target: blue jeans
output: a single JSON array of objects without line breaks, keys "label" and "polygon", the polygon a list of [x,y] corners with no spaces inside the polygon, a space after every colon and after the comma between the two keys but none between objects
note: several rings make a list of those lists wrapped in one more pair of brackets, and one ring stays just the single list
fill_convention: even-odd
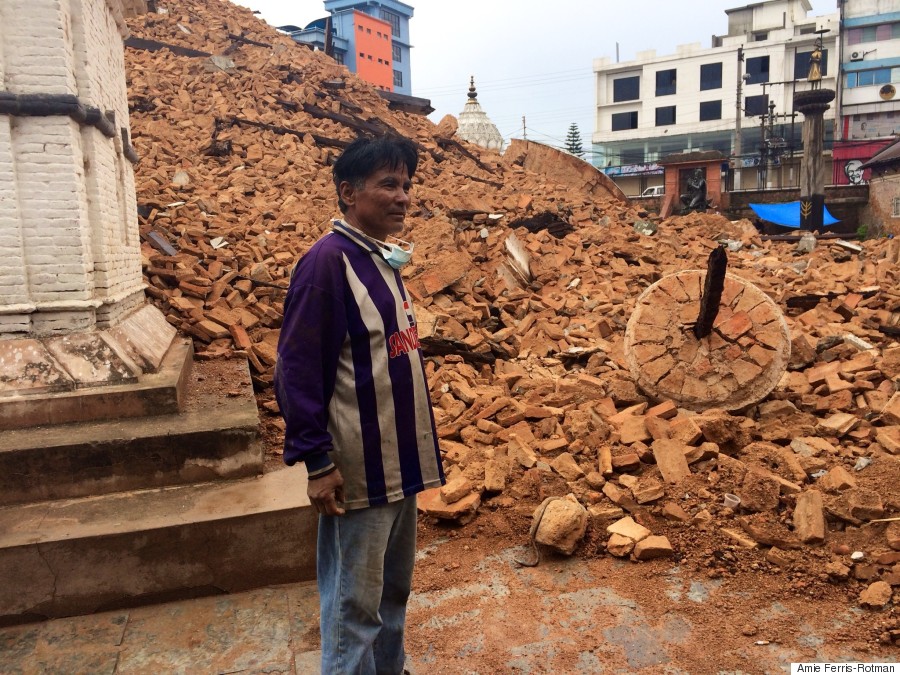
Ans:
[{"label": "blue jeans", "polygon": [[320,626],[322,645],[322,675],[369,674],[402,674],[405,659],[404,634],[407,600],[410,593],[416,543],[416,496],[384,505],[347,511],[343,516],[319,516],[317,560],[317,579],[320,598]]}]

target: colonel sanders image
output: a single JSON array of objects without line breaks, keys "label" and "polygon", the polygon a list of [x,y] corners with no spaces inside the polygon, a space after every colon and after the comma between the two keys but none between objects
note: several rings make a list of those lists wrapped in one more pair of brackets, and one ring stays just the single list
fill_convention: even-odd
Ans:
[{"label": "colonel sanders image", "polygon": [[850,183],[856,185],[861,185],[866,182],[863,176],[862,162],[859,160],[849,160],[844,167],[844,171]]}]

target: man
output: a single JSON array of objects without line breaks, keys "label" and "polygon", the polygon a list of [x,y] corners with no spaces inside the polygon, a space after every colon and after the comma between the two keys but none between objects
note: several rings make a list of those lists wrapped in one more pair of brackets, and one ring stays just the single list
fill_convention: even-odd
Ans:
[{"label": "man", "polygon": [[288,465],[304,461],[309,475],[308,495],[319,516],[317,559],[323,673],[398,673],[403,672],[405,615],[415,557],[416,493],[444,483],[432,411],[412,305],[398,271],[409,258],[412,248],[387,241],[402,232],[418,158],[415,146],[407,139],[385,137],[374,140],[358,139],[348,146],[332,168],[342,219],[302,257],[294,271],[286,300],[275,375],[276,396],[286,423],[284,458]]},{"label": "man", "polygon": [[861,185],[865,183],[863,175],[865,171],[861,168],[862,164],[862,160],[850,160],[845,164],[844,169],[845,174],[847,177],[850,184],[857,185]]}]

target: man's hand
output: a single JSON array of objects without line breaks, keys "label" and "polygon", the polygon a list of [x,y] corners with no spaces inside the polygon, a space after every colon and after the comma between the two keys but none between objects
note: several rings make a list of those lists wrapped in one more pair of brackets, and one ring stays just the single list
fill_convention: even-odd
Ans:
[{"label": "man's hand", "polygon": [[312,504],[318,513],[326,515],[343,515],[346,511],[337,504],[343,501],[343,479],[339,470],[335,469],[334,471],[320,478],[308,480],[308,496]]}]

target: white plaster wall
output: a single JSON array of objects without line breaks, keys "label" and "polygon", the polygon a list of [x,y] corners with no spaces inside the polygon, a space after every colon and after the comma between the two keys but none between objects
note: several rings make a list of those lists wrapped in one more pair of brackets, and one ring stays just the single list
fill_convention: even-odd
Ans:
[{"label": "white plaster wall", "polygon": [[74,47],[71,38],[71,17],[68,0],[3,0],[0,4],[0,29],[2,33],[3,84],[5,89],[14,93],[35,93],[74,94],[77,90],[73,65]]},{"label": "white plaster wall", "polygon": [[[15,305],[25,305],[28,301],[28,291],[23,248],[20,229],[16,182],[16,173],[7,169],[0,169],[0,261],[4,261],[0,266],[0,304]],[[0,167],[11,167],[13,163],[12,140],[9,117],[0,117]],[[4,332],[0,326],[0,333]]]},{"label": "white plaster wall", "polygon": [[12,143],[15,166],[20,225],[28,274],[29,298],[36,303],[87,301],[93,297],[93,261],[91,257],[87,199],[84,181],[84,162],[79,124],[67,117],[19,117],[12,120]]},{"label": "white plaster wall", "polygon": [[0,172],[0,253],[5,264],[0,267],[0,334],[24,330],[47,332],[85,328],[112,321],[139,304],[143,297],[133,169],[124,156],[119,128],[129,129],[122,35],[127,30],[121,18],[120,0],[0,0],[0,76],[4,90],[19,94],[75,94],[83,104],[115,113],[116,138],[106,138],[97,128],[81,125],[67,117],[0,117],[0,166],[13,168]]}]

